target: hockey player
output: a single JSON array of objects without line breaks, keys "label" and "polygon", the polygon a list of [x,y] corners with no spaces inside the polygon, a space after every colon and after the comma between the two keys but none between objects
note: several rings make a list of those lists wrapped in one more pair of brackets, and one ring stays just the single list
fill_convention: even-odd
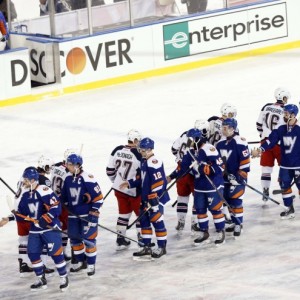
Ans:
[{"label": "hockey player", "polygon": [[[74,149],[66,149],[64,153],[64,157],[63,161],[57,163],[52,165],[51,172],[51,186],[56,196],[60,197],[61,195],[61,190],[65,179],[68,174],[68,171],[66,167],[66,160],[69,155],[78,153],[78,151]],[[67,233],[68,213],[67,209],[63,204],[62,206],[62,210],[59,219],[61,222],[62,230]],[[68,236],[66,235],[62,235],[62,240],[64,251],[64,256],[66,261],[68,262],[72,259],[71,258],[68,254],[67,250],[68,240]]]},{"label": "hockey player", "polygon": [[217,144],[216,147],[222,158],[226,157],[226,165],[224,175],[224,197],[234,213],[232,216],[233,223],[231,227],[226,228],[226,232],[233,232],[234,236],[236,237],[240,236],[243,222],[243,198],[245,191],[245,187],[244,182],[247,182],[247,175],[250,170],[250,154],[246,140],[235,133],[237,126],[237,121],[231,117],[222,122],[222,133],[226,138],[221,139]]},{"label": "hockey player", "polygon": [[[158,259],[167,253],[166,249],[167,239],[167,232],[164,221],[164,206],[170,199],[168,194],[166,191],[167,180],[165,174],[163,162],[155,156],[153,151],[154,147],[154,141],[151,139],[146,137],[141,140],[139,144],[139,150],[143,158],[141,164],[141,177],[136,180],[131,179],[119,185],[121,189],[137,187],[140,186],[142,191],[142,195],[140,213],[142,217],[140,221],[141,225],[141,229],[144,247],[138,252],[133,253],[133,260],[150,260],[153,258]],[[150,246],[152,234],[152,229],[151,224],[154,226],[158,248],[153,251]],[[149,206],[151,207],[148,211],[144,212]]]},{"label": "hockey player", "polygon": [[[192,171],[181,178],[177,180],[176,184],[177,190],[177,214],[178,222],[175,228],[180,235],[184,229],[186,217],[188,210],[188,204],[190,195],[194,193],[194,177]],[[186,147],[188,138],[187,135],[187,130],[179,138],[175,140],[172,146],[171,150],[176,159],[178,165],[176,170],[171,174],[167,178],[168,182],[178,177],[178,171],[180,168],[182,158],[186,153]],[[208,134],[209,126],[208,122],[204,120],[200,119],[195,121],[194,127],[202,131],[204,135]],[[192,233],[200,230],[197,224],[197,215],[194,207],[192,213],[193,215],[191,221],[191,229]]]},{"label": "hockey player", "polygon": [[[220,111],[221,113],[221,117],[213,116],[208,119],[209,125],[209,131],[208,142],[215,146],[218,141],[222,138],[222,121],[228,118],[236,118],[237,112],[236,107],[233,105],[229,103],[224,103],[221,107]],[[237,131],[238,133],[238,129],[236,129]]]},{"label": "hockey player", "polygon": [[253,149],[251,153],[252,157],[259,157],[265,151],[272,148],[280,141],[280,159],[281,161],[279,173],[279,182],[282,190],[283,190],[282,194],[283,202],[288,209],[280,214],[282,219],[290,219],[294,218],[294,211],[292,190],[291,186],[293,179],[299,191],[300,187],[300,184],[298,176],[300,175],[300,127],[296,117],[299,111],[298,107],[293,104],[288,104],[284,106],[284,112],[283,116],[285,124],[280,126],[272,131],[268,138],[264,141],[258,149]]},{"label": "hockey player", "polygon": [[[92,174],[85,172],[82,167],[83,161],[81,156],[77,154],[72,154],[67,157],[66,164],[67,168],[70,172],[65,179],[63,187],[61,191],[61,198],[65,205],[67,206],[69,214],[68,221],[68,233],[70,237],[71,246],[78,263],[73,265],[70,270],[70,272],[79,272],[83,270],[85,256],[86,254],[87,268],[87,276],[91,278],[95,273],[95,267],[97,252],[96,243],[96,239],[98,232],[98,228],[99,210],[103,203],[103,196],[99,185]],[[79,236],[91,242],[91,244],[84,244],[83,241],[76,238],[71,238],[74,236]],[[83,217],[86,221],[82,221]]]},{"label": "hockey player", "polygon": [[[215,146],[220,139],[223,138],[227,138],[223,136],[222,129],[222,122],[228,118],[236,118],[237,114],[237,110],[235,106],[229,103],[224,103],[221,107],[220,111],[221,113],[221,117],[213,116],[212,117],[208,119],[209,125],[210,126],[209,133],[208,141],[213,145]],[[223,207],[223,212],[225,216],[225,223],[231,225],[232,223],[231,216],[228,209],[226,204],[224,202]],[[235,132],[238,133],[238,128],[236,128]]]},{"label": "hockey player", "polygon": [[[113,184],[112,187],[117,198],[119,214],[117,221],[117,231],[122,234],[117,236],[116,244],[117,246],[116,250],[124,250],[130,245],[130,241],[125,239],[126,232],[130,217],[133,211],[137,217],[138,216],[141,201],[140,188],[133,188],[120,190],[120,184],[130,179],[134,179],[140,176],[141,154],[138,152],[137,147],[141,139],[141,135],[137,130],[133,129],[127,133],[127,145],[121,145],[116,147],[112,152],[106,170],[107,175]],[[138,237],[140,237],[140,223],[136,222],[136,227],[138,231]]]},{"label": "hockey player", "polygon": [[[261,140],[261,144],[265,142],[272,130],[276,128],[285,123],[283,119],[283,107],[291,97],[289,91],[285,88],[280,87],[275,90],[274,94],[276,101],[275,103],[268,103],[262,107],[262,108],[256,123],[256,127],[259,134]],[[260,160],[261,170],[262,170],[261,179],[261,185],[263,189],[263,193],[269,197],[269,190],[271,183],[271,176],[273,169],[275,161],[276,160],[278,165],[280,165],[280,145],[276,144],[273,148],[269,149],[262,153]],[[263,197],[264,202],[265,201],[269,200],[265,197]]]},{"label": "hockey player", "polygon": [[[19,255],[18,259],[19,263],[19,270],[21,278],[26,276],[34,270],[29,266],[30,262],[28,259],[27,246],[28,242],[28,238],[30,227],[30,223],[21,219],[16,219],[17,223],[17,228],[19,239],[19,248],[18,246]],[[38,161],[38,165],[37,169],[39,176],[39,185],[45,185],[51,188],[51,183],[49,179],[45,175],[50,172],[52,164],[52,160],[45,156],[41,156]],[[15,207],[17,207],[22,196],[25,190],[23,184],[23,179],[22,177],[18,183],[18,188],[17,192],[15,196]],[[48,253],[47,252],[47,246],[43,250],[41,257],[42,257],[44,265],[44,272],[47,276],[51,276],[51,274],[55,270],[46,266]],[[1,221],[0,225],[4,226],[8,221],[14,221],[15,219],[13,215],[11,215]],[[28,169],[33,168],[32,166]]]},{"label": "hockey player", "polygon": [[222,212],[222,206],[223,200],[222,196],[224,184],[222,173],[223,169],[222,165],[223,163],[221,158],[218,152],[214,146],[207,142],[205,137],[203,137],[201,131],[197,129],[190,129],[187,134],[188,138],[188,150],[182,161],[182,173],[193,165],[193,171],[195,178],[194,203],[198,219],[198,225],[200,229],[198,238],[193,241],[196,246],[206,241],[209,237],[209,221],[207,213],[208,209],[212,214],[217,235],[215,242],[216,246],[225,242],[225,230],[224,232],[225,223],[224,216]]},{"label": "hockey player", "polygon": [[[39,175],[36,169],[32,167],[28,167],[23,174],[23,185],[25,189],[17,208],[16,217],[23,219],[28,216],[32,220],[29,233],[28,244],[28,255],[31,261],[35,273],[38,278],[37,282],[31,285],[31,290],[46,289],[47,287],[47,282],[44,271],[44,265],[41,259],[41,255],[44,247],[46,247],[55,264],[60,277],[60,289],[64,292],[69,286],[65,261],[64,258],[62,248],[61,233],[54,229],[60,229],[58,217],[61,207],[59,201],[51,189],[44,185],[39,185]],[[24,217],[20,216],[19,214],[23,215]]]}]

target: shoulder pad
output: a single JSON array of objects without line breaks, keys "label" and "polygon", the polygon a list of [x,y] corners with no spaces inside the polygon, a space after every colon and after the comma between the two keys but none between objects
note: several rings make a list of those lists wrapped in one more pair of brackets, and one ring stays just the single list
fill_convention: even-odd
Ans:
[{"label": "shoulder pad", "polygon": [[217,120],[218,119],[220,118],[216,116],[213,116],[211,117],[207,120],[208,122]]},{"label": "shoulder pad", "polygon": [[119,145],[121,146],[118,146],[112,151],[111,156],[115,155],[116,152],[123,149],[125,146],[123,145]]}]

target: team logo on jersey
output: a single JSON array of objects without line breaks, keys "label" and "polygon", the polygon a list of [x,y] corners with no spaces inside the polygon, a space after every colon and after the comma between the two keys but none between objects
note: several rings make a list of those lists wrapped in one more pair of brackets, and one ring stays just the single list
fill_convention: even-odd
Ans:
[{"label": "team logo on jersey", "polygon": [[89,174],[88,176],[89,178],[93,178],[95,177],[91,174]]},{"label": "team logo on jersey", "polygon": [[50,189],[48,187],[44,187],[43,189],[44,191],[48,191]]},{"label": "team logo on jersey", "polygon": [[158,160],[157,159],[153,159],[152,162],[153,164],[157,164],[158,162]]},{"label": "team logo on jersey", "polygon": [[248,150],[243,150],[242,153],[244,157],[247,157],[249,154],[249,150],[247,149]]},{"label": "team logo on jersey", "polygon": [[212,147],[211,146],[210,151],[214,152],[216,149],[217,148]]},{"label": "team logo on jersey", "polygon": [[243,141],[245,141],[247,140],[243,137],[241,137],[242,142]]}]

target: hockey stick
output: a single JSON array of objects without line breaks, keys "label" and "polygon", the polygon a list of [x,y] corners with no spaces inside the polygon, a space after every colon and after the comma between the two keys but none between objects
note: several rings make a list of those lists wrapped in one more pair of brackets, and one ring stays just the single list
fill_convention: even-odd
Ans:
[{"label": "hockey stick", "polygon": [[[241,226],[242,225],[240,221],[236,215],[233,211],[232,207],[230,206],[222,194],[213,182],[209,177],[208,175],[204,174],[206,178],[209,182],[211,185],[215,190],[223,202],[224,203],[226,204],[231,215],[235,217],[235,218]],[[197,162],[197,161],[193,154],[188,150],[188,151],[192,158]],[[204,163],[202,162],[201,162],[200,165]]]},{"label": "hockey stick", "polygon": [[[171,188],[175,183],[176,185],[177,181],[184,177],[186,175],[192,170],[193,166],[192,164],[182,175],[175,179],[175,181],[171,184],[169,188]],[[178,199],[172,204],[172,208],[173,207],[177,204],[178,200]]]},{"label": "hockey stick", "polygon": [[262,142],[260,141],[252,141],[248,142],[248,144],[258,144]]},{"label": "hockey stick", "polygon": [[[136,243],[141,246],[145,246],[144,245],[143,243],[126,236],[127,235],[123,235],[123,234],[110,229],[98,223],[97,222],[97,226],[101,228],[111,232],[115,234],[123,237]],[[88,220],[70,211],[70,209],[65,205],[63,205],[67,210],[70,215],[74,216],[83,221],[88,222]]]},{"label": "hockey stick", "polygon": [[[272,194],[274,195],[281,194],[286,190],[284,189],[279,189],[277,190],[273,190]],[[299,181],[300,177],[300,175],[298,175],[291,184],[290,187],[291,188],[295,183]]]},{"label": "hockey stick", "polygon": [[113,189],[114,188],[110,188],[110,189],[105,196],[104,195],[103,201],[106,199]]},{"label": "hockey stick", "polygon": [[[15,211],[13,207],[12,200],[8,195],[7,197],[7,203],[11,212],[16,216],[17,216],[25,220],[26,221],[31,222],[37,224],[39,223],[37,219],[32,218],[19,213],[20,212]],[[55,228],[49,225],[47,225],[47,228],[65,235],[69,238],[72,238],[82,240],[86,244],[93,247],[96,245],[89,240],[83,239],[80,237],[69,236],[66,232],[62,231],[61,229]]]},{"label": "hockey stick", "polygon": [[16,195],[16,192],[3,180],[0,176],[0,181],[15,195]]},{"label": "hockey stick", "polygon": [[276,204],[280,206],[286,210],[287,210],[289,209],[285,206],[279,203],[279,202],[272,198],[262,192],[251,186],[247,183],[244,181],[241,183],[243,184],[251,189],[261,195],[265,198],[269,199],[270,200]]}]

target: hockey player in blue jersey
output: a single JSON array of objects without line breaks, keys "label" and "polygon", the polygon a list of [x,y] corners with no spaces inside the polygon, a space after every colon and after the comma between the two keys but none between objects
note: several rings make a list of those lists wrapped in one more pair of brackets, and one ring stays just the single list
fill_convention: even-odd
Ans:
[{"label": "hockey player in blue jersey", "polygon": [[187,135],[189,139],[187,147],[189,148],[186,155],[182,158],[181,170],[178,175],[179,176],[192,166],[195,179],[194,204],[197,213],[198,225],[200,229],[198,238],[193,241],[196,246],[202,243],[209,238],[209,219],[207,213],[208,209],[212,214],[217,235],[215,242],[215,244],[221,244],[225,242],[225,233],[224,229],[225,225],[225,219],[221,209],[222,209],[223,200],[221,196],[223,192],[224,183],[222,173],[223,169],[222,166],[223,162],[218,152],[214,146],[207,142],[206,137],[202,136],[202,132],[198,129],[193,128],[188,131]]},{"label": "hockey player in blue jersey", "polygon": [[[177,214],[178,222],[175,228],[180,236],[181,235],[185,225],[186,217],[188,210],[189,197],[193,194],[194,190],[194,177],[191,171],[185,175],[180,177],[176,182],[177,194]],[[185,131],[180,137],[175,140],[172,146],[171,150],[176,159],[177,164],[178,164],[177,168],[179,171],[181,163],[183,157],[187,152],[186,146],[188,138],[187,135],[187,131]],[[209,130],[209,123],[204,120],[200,119],[195,121],[194,128],[201,130],[203,134],[208,134]],[[191,229],[192,235],[199,230],[196,211],[193,206],[191,222]],[[176,170],[167,177],[168,183],[173,179],[178,178],[178,173]]]},{"label": "hockey player in blue jersey", "polygon": [[244,138],[235,133],[237,126],[237,121],[231,117],[222,122],[222,132],[224,137],[217,143],[216,147],[224,161],[226,160],[226,164],[224,176],[224,197],[231,208],[233,213],[232,218],[233,224],[226,229],[226,232],[233,232],[234,236],[236,237],[240,236],[243,222],[243,198],[245,191],[245,186],[243,183],[247,181],[247,175],[250,170],[250,155],[247,142]]},{"label": "hockey player in blue jersey", "polygon": [[[66,176],[61,193],[61,199],[68,209],[69,213],[68,222],[68,233],[70,237],[71,247],[78,262],[71,267],[70,272],[78,272],[83,270],[85,256],[86,254],[87,268],[87,275],[91,278],[95,273],[95,267],[97,252],[96,243],[96,239],[98,232],[98,226],[99,210],[103,203],[103,196],[99,185],[95,180],[94,176],[84,171],[82,167],[83,161],[81,156],[76,154],[70,154],[66,161],[66,166],[70,173]],[[82,240],[72,238],[73,236],[80,237],[91,242],[92,243],[84,244]],[[86,221],[82,220],[83,217]]]},{"label": "hockey player in blue jersey", "polygon": [[47,287],[47,282],[44,271],[44,265],[41,256],[44,247],[47,247],[48,255],[52,257],[58,272],[61,279],[60,288],[63,291],[68,288],[68,280],[65,260],[64,260],[61,236],[61,233],[54,229],[60,229],[60,223],[58,219],[61,210],[61,206],[59,201],[51,189],[44,185],[39,185],[39,175],[37,171],[33,166],[25,169],[23,176],[23,182],[24,192],[18,205],[16,215],[18,219],[24,219],[19,214],[30,218],[32,222],[30,228],[28,242],[28,255],[32,264],[33,270],[38,278],[37,282],[31,285],[31,290],[46,289]]},{"label": "hockey player in blue jersey", "polygon": [[289,219],[294,218],[294,211],[292,190],[291,186],[293,179],[299,191],[300,189],[300,184],[298,176],[300,175],[300,127],[296,117],[299,111],[298,107],[293,104],[288,104],[284,106],[284,120],[286,124],[280,126],[272,131],[267,140],[257,149],[253,149],[251,153],[252,157],[260,157],[262,152],[273,147],[280,141],[281,163],[279,173],[279,181],[281,188],[283,191],[282,196],[284,205],[289,208],[280,214],[282,219]]},{"label": "hockey player in blue jersey", "polygon": [[[130,180],[120,185],[121,189],[136,187],[141,187],[141,205],[140,214],[143,214],[144,210],[151,206],[151,209],[140,219],[142,237],[142,241],[145,246],[138,252],[133,253],[133,259],[138,260],[150,260],[153,258],[159,258],[166,254],[167,232],[164,221],[164,206],[170,199],[168,194],[166,191],[167,180],[165,174],[163,162],[153,154],[154,142],[151,138],[143,138],[139,144],[139,150],[142,156],[141,169],[141,179],[134,180]],[[155,236],[156,234],[158,248],[152,252],[150,245],[151,243],[152,231],[151,223],[155,230]]]}]

